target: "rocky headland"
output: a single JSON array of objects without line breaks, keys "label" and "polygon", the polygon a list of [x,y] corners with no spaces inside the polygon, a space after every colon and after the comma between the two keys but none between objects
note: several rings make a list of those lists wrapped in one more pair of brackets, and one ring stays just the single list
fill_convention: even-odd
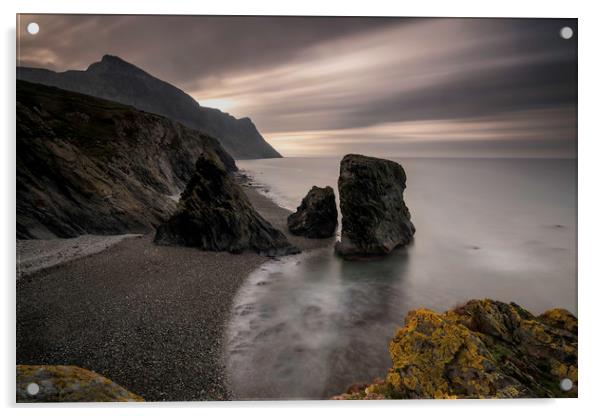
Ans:
[{"label": "rocky headland", "polygon": [[314,185],[303,199],[296,212],[290,215],[287,220],[288,228],[291,233],[309,238],[328,238],[334,236],[338,223],[338,215],[335,198],[334,190],[329,186],[321,188]]},{"label": "rocky headland", "polygon": [[407,245],[412,239],[416,229],[411,221],[410,213],[405,203],[403,196],[406,185],[406,175],[402,166],[393,161],[353,154],[348,154],[341,161],[338,183],[342,221],[341,241],[336,244],[335,249],[336,253],[346,258],[377,256],[386,255],[399,246]]},{"label": "rocky headland", "polygon": [[153,76],[132,64],[116,56],[106,55],[98,62],[92,63],[85,71],[71,70],[63,72],[56,72],[46,69],[39,68],[17,67],[17,79],[60,88],[132,106],[143,111],[160,115],[181,123],[189,128],[200,131],[217,139],[226,150],[237,159],[282,157],[281,155],[266,142],[250,119],[246,117],[239,119],[219,110],[200,106],[196,100],[178,88]]},{"label": "rocky headland", "polygon": [[235,162],[215,139],[193,130],[167,118],[140,111],[132,107],[56,88],[21,81],[17,81],[16,129],[17,133],[17,238],[64,238],[87,234],[102,234],[148,233],[167,219],[175,211],[177,197],[194,173],[196,159],[207,151],[217,156],[228,171],[236,170]]},{"label": "rocky headland", "polygon": [[[514,303],[505,303],[486,299],[472,301],[444,313],[438,313],[425,309],[419,309],[408,313],[403,328],[399,329],[389,344],[392,365],[385,378],[366,385],[354,385],[345,393],[334,399],[428,399],[451,398],[520,398],[577,397],[578,366],[577,319],[564,309],[552,309],[537,317]],[[561,388],[561,382],[565,379],[570,380],[568,391]]]}]

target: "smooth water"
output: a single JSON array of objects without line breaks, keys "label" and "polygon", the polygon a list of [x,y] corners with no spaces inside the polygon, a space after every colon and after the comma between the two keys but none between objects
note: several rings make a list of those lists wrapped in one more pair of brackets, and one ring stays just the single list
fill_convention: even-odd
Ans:
[{"label": "smooth water", "polygon": [[[229,328],[226,357],[231,387],[239,399],[297,398],[316,399],[340,393],[351,384],[384,376],[391,363],[386,346],[408,311],[420,307],[442,311],[473,298],[488,298],[516,302],[535,313],[554,307],[562,307],[577,313],[576,236],[577,169],[575,160],[475,159],[394,159],[404,166],[408,177],[405,198],[417,230],[413,244],[379,260],[356,262],[344,261],[334,255],[332,247],[269,262],[253,273],[237,295]],[[236,162],[239,166],[269,188],[267,194],[284,207],[294,209],[312,185],[336,187],[339,159],[317,158],[286,158]]]}]

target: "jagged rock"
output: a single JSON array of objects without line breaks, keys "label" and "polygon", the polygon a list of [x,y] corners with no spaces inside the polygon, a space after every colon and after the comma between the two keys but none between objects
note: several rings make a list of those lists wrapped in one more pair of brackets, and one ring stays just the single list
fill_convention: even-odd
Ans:
[{"label": "jagged rock", "polygon": [[[514,303],[508,304],[486,299],[473,301],[442,314],[424,309],[413,311],[407,315],[404,327],[399,330],[389,345],[392,363],[385,380],[357,388],[334,398],[341,399],[385,398],[402,399],[425,398],[513,398],[536,397],[577,397],[578,363],[577,319],[565,309],[554,309],[537,317]],[[572,390],[564,391],[560,388],[560,381],[567,378],[573,382]]]},{"label": "jagged rock", "polygon": [[[112,402],[145,401],[139,396],[132,393],[108,379],[94,372],[75,366],[29,365],[17,365],[16,372],[16,402]],[[31,392],[27,392],[30,385]]]},{"label": "jagged rock", "polygon": [[328,238],[334,235],[338,223],[337,219],[338,215],[336,205],[334,192],[332,188],[328,186],[324,188],[313,186],[295,212],[288,217],[287,222],[289,230],[293,235],[301,235],[310,238]]},{"label": "jagged rock", "polygon": [[401,165],[392,161],[359,155],[350,154],[345,156],[341,162],[338,183],[342,221],[341,241],[334,246],[337,253],[347,258],[384,255],[389,253],[398,246],[408,245],[416,230],[410,219],[410,214],[403,198],[403,193],[406,186],[406,175]]},{"label": "jagged rock", "polygon": [[196,159],[207,150],[216,153],[230,171],[236,170],[235,163],[216,140],[164,117],[136,110],[132,107],[56,88],[17,80],[16,128],[17,238],[67,238],[87,234],[101,234],[148,233],[174,213],[176,205],[175,197],[181,192],[192,175]]},{"label": "jagged rock", "polygon": [[176,245],[191,246],[211,251],[226,251],[238,253],[248,250],[255,251],[263,255],[274,256],[298,253],[299,249],[291,245],[282,232],[276,229],[253,208],[245,193],[216,157],[206,154],[200,157],[196,163],[196,171],[181,196],[177,210],[172,217],[158,228],[155,238],[155,243],[163,245]]},{"label": "jagged rock", "polygon": [[265,141],[252,121],[247,117],[238,119],[217,109],[200,106],[195,99],[176,87],[155,77],[132,64],[116,56],[106,55],[98,62],[93,63],[85,70],[73,70],[58,72],[40,68],[17,67],[17,79],[58,87],[67,90],[81,93],[132,106],[140,110],[164,116],[181,123],[186,126],[216,138],[229,153],[238,159],[271,158],[278,158],[282,156]]}]

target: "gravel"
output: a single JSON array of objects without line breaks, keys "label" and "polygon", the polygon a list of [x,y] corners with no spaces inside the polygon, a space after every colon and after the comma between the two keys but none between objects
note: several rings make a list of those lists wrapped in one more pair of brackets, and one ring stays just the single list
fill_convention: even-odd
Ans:
[{"label": "gravel", "polygon": [[100,235],[84,235],[73,238],[63,239],[17,239],[17,280],[22,276],[26,275],[80,258],[101,252],[127,238],[131,238],[140,237],[140,234],[125,234],[121,235],[102,236]]},{"label": "gravel", "polygon": [[[156,246],[152,242],[152,234],[139,238],[128,238],[96,254],[73,260],[20,278],[17,282],[17,364],[76,365],[96,372],[150,401],[226,400],[231,398],[222,356],[225,328],[234,296],[247,275],[268,259],[253,253],[236,254],[205,252],[192,248]],[[262,215],[276,226],[282,226],[290,212],[277,206],[251,189],[244,189]],[[333,243],[330,239],[310,241],[287,234],[293,243],[304,249]]]}]

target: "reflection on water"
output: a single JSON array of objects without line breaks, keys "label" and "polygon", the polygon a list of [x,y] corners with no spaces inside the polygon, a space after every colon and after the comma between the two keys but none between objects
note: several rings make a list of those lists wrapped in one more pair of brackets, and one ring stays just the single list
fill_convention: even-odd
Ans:
[{"label": "reflection on water", "polygon": [[270,263],[254,273],[238,295],[231,327],[230,358],[229,366],[234,389],[239,398],[318,398],[336,394],[337,388],[354,380],[370,379],[382,375],[388,363],[386,341],[374,344],[374,340],[387,340],[401,321],[399,305],[407,302],[404,286],[405,272],[409,264],[407,252],[401,249],[382,261],[349,263],[331,256],[333,249],[329,248],[296,257],[292,260]]},{"label": "reflection on water", "polygon": [[[331,247],[270,262],[253,273],[237,295],[229,328],[226,356],[231,386],[237,398],[323,398],[339,393],[354,382],[365,382],[384,375],[390,363],[386,345],[408,311],[420,306],[442,311],[472,298],[490,297],[504,301],[515,301],[536,313],[552,307],[564,307],[576,313],[576,182],[575,161],[477,160],[407,160],[402,162],[408,175],[407,199],[417,230],[414,244],[383,259],[360,262],[346,262],[335,256]],[[239,163],[260,181],[268,184],[274,193],[290,201],[300,200],[312,185],[336,185],[338,161],[307,159],[274,159]],[[299,175],[304,170],[312,174]]]}]

